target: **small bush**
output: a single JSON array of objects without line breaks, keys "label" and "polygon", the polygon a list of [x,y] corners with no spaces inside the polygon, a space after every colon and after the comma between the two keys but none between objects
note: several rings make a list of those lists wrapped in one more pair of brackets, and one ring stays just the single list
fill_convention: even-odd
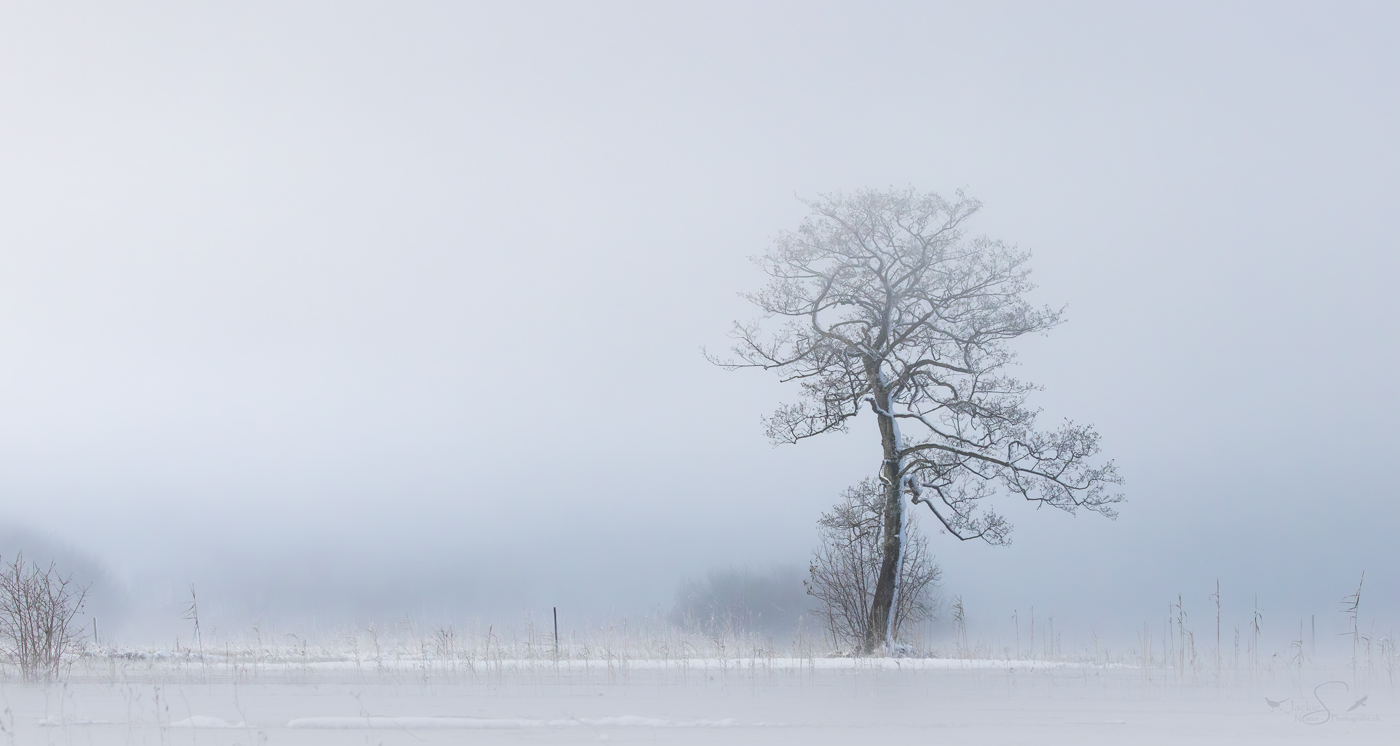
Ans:
[{"label": "small bush", "polygon": [[[884,494],[879,484],[869,478],[843,492],[841,500],[828,513],[823,513],[818,523],[820,542],[810,565],[807,592],[817,600],[816,616],[824,623],[834,645],[848,644],[853,649],[859,648],[867,637],[876,584],[882,560]],[[901,632],[935,616],[936,594],[942,572],[935,559],[928,553],[925,537],[917,530],[912,514],[906,514],[902,563],[893,623],[893,642],[901,641]]]},{"label": "small bush", "polygon": [[62,656],[76,647],[74,620],[82,609],[87,593],[87,587],[73,585],[72,576],[64,577],[57,572],[53,563],[44,571],[35,563],[26,568],[22,553],[16,555],[11,563],[0,566],[0,644],[9,658],[18,666],[25,681],[53,680],[59,676]]}]

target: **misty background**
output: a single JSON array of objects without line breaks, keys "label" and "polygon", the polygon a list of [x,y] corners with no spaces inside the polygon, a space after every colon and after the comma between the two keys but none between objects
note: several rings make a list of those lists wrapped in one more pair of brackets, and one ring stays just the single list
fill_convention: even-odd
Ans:
[{"label": "misty background", "polygon": [[737,295],[764,282],[749,260],[807,212],[797,198],[869,186],[967,192],[986,204],[970,229],[1032,250],[1037,302],[1067,306],[1068,322],[1047,337],[1019,340],[1023,376],[1041,384],[1045,421],[1094,422],[1128,483],[1119,521],[1007,505],[1016,528],[1009,549],[932,537],[947,595],[961,595],[972,633],[1003,634],[1013,612],[1055,615],[1058,628],[1126,639],[1177,600],[1203,616],[1218,577],[1227,621],[1245,621],[1256,596],[1272,633],[1317,613],[1319,636],[1345,624],[1339,602],[1367,571],[1362,614],[1394,619],[1397,603],[1396,387],[1400,205],[1400,8],[1384,3],[771,3],[315,3],[0,6],[0,525],[0,556],[50,554],[116,591],[96,605],[134,641],[176,629],[193,582],[208,626],[239,630],[259,620],[333,625],[403,617],[517,620],[559,607],[562,623],[671,611],[678,585],[720,568],[806,567],[819,513],[879,464],[874,422],[796,446],[771,448],[758,419],[794,393],[761,372],[726,373],[706,363],[700,347],[723,351],[730,322],[755,314]]}]

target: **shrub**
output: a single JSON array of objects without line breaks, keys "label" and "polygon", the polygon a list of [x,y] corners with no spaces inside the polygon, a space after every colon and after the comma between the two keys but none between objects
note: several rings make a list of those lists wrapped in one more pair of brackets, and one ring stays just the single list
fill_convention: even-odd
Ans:
[{"label": "shrub", "polygon": [[52,563],[43,571],[36,562],[26,567],[21,552],[8,564],[0,565],[0,642],[9,658],[18,666],[25,681],[51,680],[59,676],[62,656],[76,647],[74,620],[83,607],[88,587],[73,585],[72,576],[62,577]]},{"label": "shrub", "polygon": [[[834,644],[847,644],[857,650],[866,640],[876,584],[882,560],[884,492],[876,481],[868,478],[844,492],[840,501],[818,521],[819,547],[814,551],[806,591],[818,601],[816,616],[824,623]],[[937,590],[942,572],[936,561],[927,551],[926,539],[917,529],[912,511],[907,511],[903,533],[902,563],[893,623],[893,641],[901,641],[901,632],[935,616]]]}]

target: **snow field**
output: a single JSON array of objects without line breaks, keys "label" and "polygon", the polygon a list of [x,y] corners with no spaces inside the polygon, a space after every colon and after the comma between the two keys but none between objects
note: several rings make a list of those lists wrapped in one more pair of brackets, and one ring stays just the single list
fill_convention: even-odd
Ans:
[{"label": "snow field", "polygon": [[778,657],[559,661],[501,658],[488,662],[401,659],[397,661],[311,660],[264,659],[257,666],[219,665],[184,656],[90,658],[75,662],[66,681],[47,685],[0,684],[4,707],[0,744],[323,744],[576,743],[608,740],[639,743],[846,744],[857,742],[965,744],[1175,744],[1400,743],[1400,707],[1383,670],[1354,681],[1347,666],[1260,670],[1218,681],[1210,671],[1186,680],[1171,668],[1056,661]]}]

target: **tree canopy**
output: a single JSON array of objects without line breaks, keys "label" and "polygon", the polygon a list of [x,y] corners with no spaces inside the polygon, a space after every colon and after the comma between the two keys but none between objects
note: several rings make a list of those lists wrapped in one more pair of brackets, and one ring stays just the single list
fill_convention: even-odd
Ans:
[{"label": "tree canopy", "polygon": [[829,195],[807,203],[813,211],[795,232],[782,233],[759,262],[770,278],[764,289],[744,295],[764,312],[764,320],[734,324],[735,358],[714,361],[729,368],[755,367],[774,371],[802,387],[799,401],[781,406],[765,420],[768,437],[787,444],[846,427],[866,407],[879,418],[886,452],[880,472],[882,482],[928,508],[952,536],[1008,544],[1010,526],[994,505],[998,496],[1013,496],[1071,512],[1081,508],[1113,518],[1122,496],[1110,490],[1121,481],[1112,462],[1095,463],[1100,437],[1092,427],[1068,422],[1043,430],[1026,398],[1036,387],[1010,374],[1016,357],[1006,343],[1023,335],[1046,332],[1061,322],[1061,311],[1032,305],[1023,297],[1030,290],[1028,254],[986,237],[967,238],[963,227],[981,205],[959,192],[954,202],[910,188]]}]

